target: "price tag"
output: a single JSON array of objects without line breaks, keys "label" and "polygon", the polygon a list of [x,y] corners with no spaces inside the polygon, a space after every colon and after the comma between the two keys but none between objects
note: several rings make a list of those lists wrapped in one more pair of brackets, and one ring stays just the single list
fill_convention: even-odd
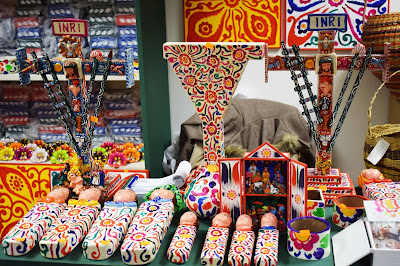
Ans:
[{"label": "price tag", "polygon": [[390,145],[391,144],[381,138],[380,139],[367,158],[368,162],[369,161],[374,165],[376,165],[382,158],[385,154]]}]

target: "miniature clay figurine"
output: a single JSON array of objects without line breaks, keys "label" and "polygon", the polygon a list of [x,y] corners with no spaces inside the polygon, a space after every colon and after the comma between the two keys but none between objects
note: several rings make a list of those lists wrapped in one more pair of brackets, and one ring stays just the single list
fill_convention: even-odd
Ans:
[{"label": "miniature clay figurine", "polygon": [[65,193],[70,191],[66,188],[58,188],[59,191],[52,193],[57,196],[56,200],[50,196],[42,199],[38,199],[37,202],[29,211],[7,234],[3,239],[2,243],[4,254],[11,256],[20,256],[29,252],[39,242],[50,227],[56,220],[59,215],[64,211],[65,206],[65,199],[69,196]]},{"label": "miniature clay figurine", "polygon": [[278,223],[278,219],[274,214],[270,213],[265,213],[261,219],[260,226],[261,227],[258,232],[258,234],[255,251],[254,260],[255,265],[265,265],[272,266],[277,265],[278,261],[278,246],[279,234],[277,229]]},{"label": "miniature clay figurine", "polygon": [[123,239],[136,212],[137,208],[137,197],[135,191],[124,189],[118,191],[114,196],[114,201],[105,202],[103,210],[100,213],[82,244],[83,253],[86,258],[94,260],[104,260],[112,256]]},{"label": "miniature clay figurine", "polygon": [[52,185],[54,186],[52,187],[63,186],[67,186],[68,184],[68,173],[70,170],[70,164],[67,162],[66,162],[63,169],[59,174],[58,178],[57,179],[57,183]]},{"label": "miniature clay figurine", "polygon": [[183,208],[183,204],[182,197],[179,190],[174,185],[167,185],[155,188],[148,193],[144,198],[146,201],[141,204],[135,216],[132,221],[125,238],[121,247],[121,254],[123,262],[130,265],[142,265],[152,262],[156,256],[173,217],[173,214],[177,212]]},{"label": "miniature clay figurine", "polygon": [[96,160],[93,164],[93,170],[91,175],[91,179],[90,181],[92,185],[99,186],[104,186],[105,174],[103,170],[102,164],[104,164],[100,161]]},{"label": "miniature clay figurine", "polygon": [[228,256],[228,261],[229,265],[236,265],[249,266],[251,263],[254,244],[255,238],[255,234],[253,230],[255,230],[255,224],[253,220],[250,216],[246,214],[241,214],[243,215],[239,216],[236,222],[236,230],[233,235],[229,253]]},{"label": "miniature clay figurine", "polygon": [[169,248],[167,252],[167,256],[168,260],[174,263],[185,263],[189,258],[192,247],[196,236],[197,230],[199,226],[199,221],[197,216],[194,212],[188,211],[183,214],[180,219],[180,222],[177,228],[170,244]]},{"label": "miniature clay figurine", "polygon": [[208,230],[206,237],[201,254],[201,265],[222,265],[224,260],[225,252],[227,244],[229,233],[229,228],[232,224],[232,219],[230,214],[222,212],[218,214],[213,218],[211,227]]}]

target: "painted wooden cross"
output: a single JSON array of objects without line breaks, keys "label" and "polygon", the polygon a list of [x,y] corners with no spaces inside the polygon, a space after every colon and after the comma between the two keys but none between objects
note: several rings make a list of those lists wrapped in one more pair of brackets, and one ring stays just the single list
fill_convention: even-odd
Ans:
[{"label": "painted wooden cross", "polygon": [[[285,70],[290,70],[292,73],[292,78],[296,85],[295,91],[299,93],[300,102],[303,106],[304,110],[303,114],[307,117],[310,128],[317,147],[316,169],[309,168],[309,176],[326,177],[329,179],[335,178],[340,183],[340,169],[331,169],[331,155],[332,149],[359,84],[365,70],[383,70],[382,80],[387,81],[388,77],[389,63],[389,44],[385,44],[385,54],[371,56],[371,48],[364,57],[366,50],[358,44],[353,51],[354,56],[336,56],[334,47],[336,30],[345,30],[347,27],[347,14],[313,14],[308,16],[309,24],[309,30],[319,31],[318,44],[318,52],[317,56],[312,56],[300,57],[298,53],[299,49],[297,46],[292,46],[296,56],[289,57],[289,52],[282,42],[282,46],[285,57],[276,56],[268,58],[268,71]],[[337,126],[332,136],[332,126],[346,89],[354,69],[360,70],[343,112]],[[348,70],[348,74],[340,94],[334,110],[332,112],[333,100],[333,77],[338,70]],[[317,105],[313,102],[315,97],[312,93],[311,88],[312,84],[306,78],[308,70],[314,70],[318,76],[318,88]],[[311,119],[311,113],[315,113],[317,118],[317,127],[315,131],[314,124]],[[311,96],[307,98],[302,97],[302,92],[305,88]],[[300,86],[297,77],[302,77],[306,85]],[[306,102],[312,102],[313,107],[309,110],[306,106]],[[295,74],[295,71],[301,71],[301,74]]]},{"label": "painted wooden cross", "polygon": [[170,63],[193,104],[202,122],[204,155],[207,165],[216,165],[218,160],[224,157],[223,130],[223,117],[233,96],[247,63],[251,59],[256,59],[261,60],[264,56],[264,43],[165,43],[163,47],[164,58]]}]

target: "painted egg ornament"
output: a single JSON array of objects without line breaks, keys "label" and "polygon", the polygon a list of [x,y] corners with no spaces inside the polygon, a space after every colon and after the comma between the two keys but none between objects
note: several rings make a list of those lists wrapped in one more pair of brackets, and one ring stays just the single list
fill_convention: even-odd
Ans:
[{"label": "painted egg ornament", "polygon": [[195,180],[190,183],[190,185],[185,194],[185,202],[187,206],[190,210],[195,212],[199,217],[204,218],[212,218],[219,213],[220,207],[220,179],[219,172],[216,166],[208,166],[202,170]]}]

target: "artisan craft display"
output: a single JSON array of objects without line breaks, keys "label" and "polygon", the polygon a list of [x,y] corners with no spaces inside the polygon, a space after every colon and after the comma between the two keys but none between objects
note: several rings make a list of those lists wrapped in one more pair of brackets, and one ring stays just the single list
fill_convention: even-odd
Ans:
[{"label": "artisan craft display", "polygon": [[189,258],[196,236],[199,225],[199,221],[196,214],[190,211],[185,213],[181,216],[179,224],[176,230],[169,247],[167,251],[167,256],[168,260],[174,263],[185,263]]},{"label": "artisan craft display", "polygon": [[232,226],[232,219],[230,214],[222,212],[218,214],[213,218],[211,226],[208,230],[206,236],[202,251],[200,257],[202,265],[221,265],[223,264],[228,240],[230,227]]}]

